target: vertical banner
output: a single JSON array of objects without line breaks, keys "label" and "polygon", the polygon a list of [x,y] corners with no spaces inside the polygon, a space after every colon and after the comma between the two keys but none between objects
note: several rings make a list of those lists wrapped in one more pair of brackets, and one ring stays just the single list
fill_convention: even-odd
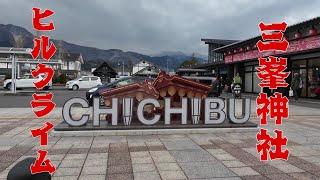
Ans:
[{"label": "vertical banner", "polygon": [[[47,172],[53,174],[56,170],[56,168],[48,158],[45,158],[49,152],[40,148],[48,145],[48,136],[49,132],[53,129],[54,125],[49,122],[45,122],[41,128],[31,130],[32,137],[39,137],[40,147],[38,151],[38,156],[33,164],[31,164],[30,169],[32,174]],[[37,119],[45,116],[52,112],[56,106],[52,99],[53,99],[53,93],[50,92],[44,93],[37,92],[32,95],[33,99],[30,103],[32,109]],[[45,35],[40,35],[40,37],[34,37],[34,46],[31,52],[31,55],[34,60],[39,59],[49,62],[54,55],[56,51],[55,45],[51,42],[49,37]],[[31,71],[32,76],[38,80],[34,84],[35,88],[38,90],[48,89],[52,80],[54,74],[54,70],[51,66],[39,63],[37,64],[37,68]],[[32,22],[34,30],[38,32],[46,32],[55,30],[54,24],[51,20],[50,23],[42,23],[41,20],[48,18],[54,14],[53,10],[46,9],[42,11],[40,8],[33,7],[33,13]]]},{"label": "vertical banner", "polygon": [[[260,126],[268,125],[268,116],[275,121],[275,124],[278,128],[274,130],[274,137],[268,133],[268,129],[261,128],[256,136],[258,143],[256,146],[257,151],[260,155],[260,160],[263,161],[268,160],[268,156],[271,160],[278,159],[288,160],[289,150],[285,147],[287,144],[287,139],[280,128],[283,119],[288,117],[288,98],[279,91],[279,88],[283,88],[288,87],[288,83],[285,82],[290,73],[285,71],[287,68],[287,59],[280,57],[270,56],[268,57],[262,57],[258,58],[259,62],[259,66],[257,69],[257,76],[261,81],[259,84],[262,90],[266,88],[270,89],[274,93],[270,95],[262,91],[259,95],[256,100],[257,107],[256,111],[257,115],[260,119]],[[259,40],[256,44],[259,52],[276,52],[274,51],[286,52],[289,46],[289,42],[285,39],[284,35],[287,25],[285,22],[280,23],[266,24],[261,22],[259,25],[260,30],[262,33],[262,40]]]}]

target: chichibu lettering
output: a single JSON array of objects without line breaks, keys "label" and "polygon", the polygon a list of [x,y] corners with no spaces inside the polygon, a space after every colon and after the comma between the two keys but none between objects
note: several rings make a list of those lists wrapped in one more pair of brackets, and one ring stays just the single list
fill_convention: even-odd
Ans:
[{"label": "chichibu lettering", "polygon": [[[225,101],[220,98],[207,98],[203,99],[199,98],[181,98],[181,107],[173,107],[169,98],[165,98],[164,103],[165,103],[163,113],[153,112],[151,117],[145,117],[145,112],[144,107],[151,105],[155,109],[160,107],[160,104],[158,100],[150,98],[146,98],[134,105],[131,98],[112,98],[112,104],[108,107],[101,107],[99,104],[99,98],[94,99],[93,107],[89,107],[88,103],[85,99],[79,98],[73,98],[68,100],[63,107],[63,113],[62,113],[64,121],[71,126],[84,126],[89,120],[90,113],[87,112],[82,114],[80,118],[76,119],[71,115],[71,110],[75,104],[81,105],[81,108],[85,110],[91,110],[92,114],[93,126],[100,126],[100,119],[101,115],[107,115],[111,116],[111,121],[108,125],[115,126],[122,124],[126,126],[132,125],[133,117],[137,117],[137,121],[143,125],[150,126],[160,122],[165,125],[170,125],[173,120],[170,116],[174,114],[180,115],[180,119],[173,119],[176,121],[180,121],[180,124],[185,125],[189,120],[194,124],[200,124],[200,122],[207,125],[212,124],[221,124],[228,119],[231,123],[240,124],[247,122],[250,116],[250,99],[226,99],[227,105],[225,105]],[[242,111],[240,117],[236,111],[236,106],[242,106]],[[137,107],[135,111],[133,110],[133,106]]]}]

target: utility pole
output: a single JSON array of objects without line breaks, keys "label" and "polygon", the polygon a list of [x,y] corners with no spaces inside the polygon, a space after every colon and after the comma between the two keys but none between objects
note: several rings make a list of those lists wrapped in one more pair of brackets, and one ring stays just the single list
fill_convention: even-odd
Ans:
[{"label": "utility pole", "polygon": [[11,93],[14,93],[15,95],[16,91],[16,61],[15,54],[11,54],[13,55],[10,55],[10,57],[12,61],[11,66],[12,64],[12,78],[11,89]]},{"label": "utility pole", "polygon": [[167,73],[169,73],[168,62],[168,56],[166,60],[167,62]]},{"label": "utility pole", "polygon": [[122,76],[124,76],[124,61],[122,61]]}]

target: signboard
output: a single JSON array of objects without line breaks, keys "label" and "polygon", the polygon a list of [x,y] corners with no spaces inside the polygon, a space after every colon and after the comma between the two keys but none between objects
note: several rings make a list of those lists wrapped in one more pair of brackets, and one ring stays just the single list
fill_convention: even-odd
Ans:
[{"label": "signboard", "polygon": [[257,50],[253,50],[241,53],[234,54],[225,56],[225,63],[229,63],[236,62],[253,59],[256,59],[260,57],[264,57],[272,55],[283,55],[292,53],[297,52],[299,52],[312,49],[320,48],[320,36],[312,36],[307,38],[291,41],[290,40],[290,45],[285,53],[281,52],[270,51],[266,52],[260,52]]},{"label": "signboard", "polygon": [[[90,130],[105,128],[130,129],[130,127],[142,129],[149,128],[181,128],[206,127],[212,125],[221,125],[221,127],[231,127],[230,124],[243,126],[250,119],[250,99],[226,99],[207,97],[212,87],[207,85],[175,75],[169,75],[161,71],[155,80],[150,80],[140,83],[135,83],[110,89],[101,90],[100,94],[104,100],[104,106],[100,106],[100,98],[95,98],[91,108],[85,99],[79,98],[73,98],[67,101],[64,106],[62,115],[64,120],[64,125],[60,126],[65,130],[72,127],[83,128],[90,126]],[[71,110],[76,104],[80,105],[82,114],[78,114],[77,118],[70,114]],[[241,113],[236,112],[236,107],[241,108]],[[60,130],[59,127],[54,130]]]}]

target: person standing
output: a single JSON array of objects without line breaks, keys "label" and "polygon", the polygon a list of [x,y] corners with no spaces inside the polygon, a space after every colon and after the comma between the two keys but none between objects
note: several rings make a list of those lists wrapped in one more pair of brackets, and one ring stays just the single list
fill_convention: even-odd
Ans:
[{"label": "person standing", "polygon": [[295,101],[298,101],[299,95],[300,83],[301,77],[300,79],[299,73],[294,73],[293,78],[291,84],[291,88],[293,91],[293,93]]},{"label": "person standing", "polygon": [[239,84],[242,89],[242,80],[239,74],[240,73],[236,73],[236,75],[233,79],[233,81],[231,86],[231,90],[233,93],[233,90],[235,86],[235,85]]},{"label": "person standing", "polygon": [[299,91],[298,94],[300,99],[302,91],[302,90],[304,86],[304,83],[302,79],[302,75],[299,75]]},{"label": "person standing", "polygon": [[221,92],[221,82],[220,77],[218,74],[215,79],[216,80],[213,80],[212,84],[212,88],[210,92],[209,93],[209,97],[219,97]]},{"label": "person standing", "polygon": [[233,84],[236,85],[234,84],[239,84],[241,87],[242,83],[242,80],[238,72],[235,77],[233,79]]}]

